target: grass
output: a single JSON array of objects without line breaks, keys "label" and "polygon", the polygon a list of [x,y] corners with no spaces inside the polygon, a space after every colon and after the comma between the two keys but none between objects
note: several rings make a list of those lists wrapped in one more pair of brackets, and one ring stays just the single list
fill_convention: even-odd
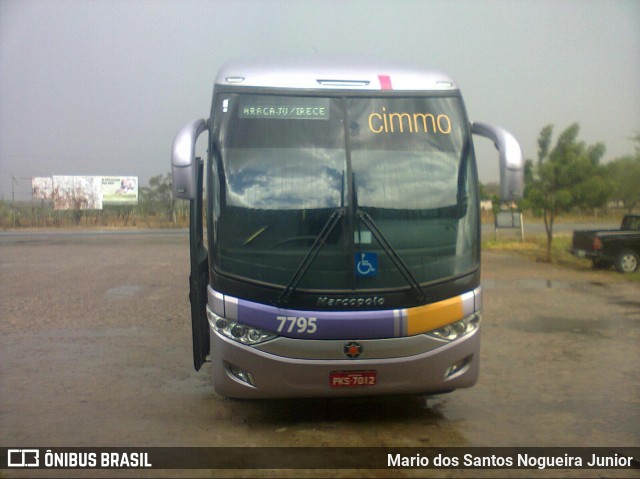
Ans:
[{"label": "grass", "polygon": [[183,228],[188,227],[189,218],[188,211],[188,205],[181,203],[176,205],[175,214],[171,215],[164,211],[151,211],[143,206],[130,207],[106,206],[101,210],[88,210],[80,211],[66,210],[60,211],[54,210],[52,204],[33,204],[24,202],[13,204],[0,200],[0,230],[28,228],[67,228],[72,227],[95,228]]},{"label": "grass", "polygon": [[[500,239],[496,240],[492,239],[483,240],[482,249],[486,251],[497,251],[512,252],[520,255],[532,261],[543,262],[546,254],[546,235],[533,236],[529,235],[525,242],[515,239]],[[574,270],[590,271],[593,270],[591,260],[576,258],[567,251],[570,249],[572,240],[572,233],[554,235],[552,246],[551,263],[563,267]],[[627,281],[640,283],[640,269],[632,274],[621,274],[612,269],[602,271],[603,274],[614,274],[619,278]]]}]

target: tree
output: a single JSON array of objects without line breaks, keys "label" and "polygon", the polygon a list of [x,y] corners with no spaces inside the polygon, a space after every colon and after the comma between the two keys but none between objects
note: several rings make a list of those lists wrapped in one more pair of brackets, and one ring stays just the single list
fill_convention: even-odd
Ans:
[{"label": "tree", "polygon": [[636,157],[640,157],[640,131],[637,131],[630,139],[631,141],[635,143],[635,151]]},{"label": "tree", "polygon": [[542,211],[547,238],[546,260],[550,262],[553,237],[553,227],[556,216],[560,213],[568,211],[574,207],[584,207],[593,208],[606,204],[609,188],[605,180],[602,168],[599,163],[605,151],[605,147],[601,142],[588,147],[584,142],[578,141],[579,129],[578,123],[574,123],[560,134],[554,147],[552,149],[553,125],[548,125],[543,128],[538,139],[538,159],[535,175],[529,179],[525,191],[526,197],[534,210]]},{"label": "tree", "polygon": [[140,201],[144,214],[165,215],[167,219],[174,221],[175,219],[174,202],[172,190],[172,178],[170,173],[166,173],[168,174],[155,176],[149,179],[149,187],[144,187],[140,188]]},{"label": "tree", "polygon": [[485,184],[480,183],[480,200],[490,200],[495,196],[499,196],[500,192],[500,187],[499,183],[494,182],[490,182]]},{"label": "tree", "polygon": [[630,213],[640,204],[640,152],[635,156],[628,156],[617,159],[606,165],[606,170],[611,181],[614,186],[614,190],[611,196],[612,200],[622,203],[623,207]]}]

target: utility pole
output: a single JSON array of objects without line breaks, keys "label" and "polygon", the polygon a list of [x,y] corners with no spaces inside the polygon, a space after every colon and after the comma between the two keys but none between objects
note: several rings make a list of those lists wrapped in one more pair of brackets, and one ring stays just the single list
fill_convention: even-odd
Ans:
[{"label": "utility pole", "polygon": [[15,201],[15,184],[17,183],[16,179],[14,175],[12,175],[12,205],[14,205]]}]

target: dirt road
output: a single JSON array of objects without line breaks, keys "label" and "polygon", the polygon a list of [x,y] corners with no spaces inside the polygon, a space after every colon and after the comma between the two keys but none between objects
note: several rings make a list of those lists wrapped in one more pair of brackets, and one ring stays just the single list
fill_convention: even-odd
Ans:
[{"label": "dirt road", "polygon": [[188,302],[188,239],[186,234],[171,232],[162,234],[104,235],[0,236],[0,445],[5,446],[299,446],[640,446],[640,287],[611,272],[573,271],[527,261],[505,253],[483,254],[484,309],[480,382],[473,388],[434,398],[406,397],[349,400],[237,401],[218,398],[212,390],[208,366],[196,374],[192,367]]}]

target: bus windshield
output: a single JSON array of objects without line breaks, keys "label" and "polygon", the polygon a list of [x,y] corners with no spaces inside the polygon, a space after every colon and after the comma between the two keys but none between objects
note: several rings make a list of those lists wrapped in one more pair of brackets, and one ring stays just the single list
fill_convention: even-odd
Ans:
[{"label": "bus windshield", "polygon": [[209,192],[213,218],[212,265],[218,273],[242,280],[286,288],[297,274],[296,289],[312,291],[368,291],[409,287],[411,281],[423,284],[470,272],[479,264],[476,172],[466,116],[459,96],[349,97],[292,96],[219,93],[213,104],[214,134],[212,140],[213,160]]}]

